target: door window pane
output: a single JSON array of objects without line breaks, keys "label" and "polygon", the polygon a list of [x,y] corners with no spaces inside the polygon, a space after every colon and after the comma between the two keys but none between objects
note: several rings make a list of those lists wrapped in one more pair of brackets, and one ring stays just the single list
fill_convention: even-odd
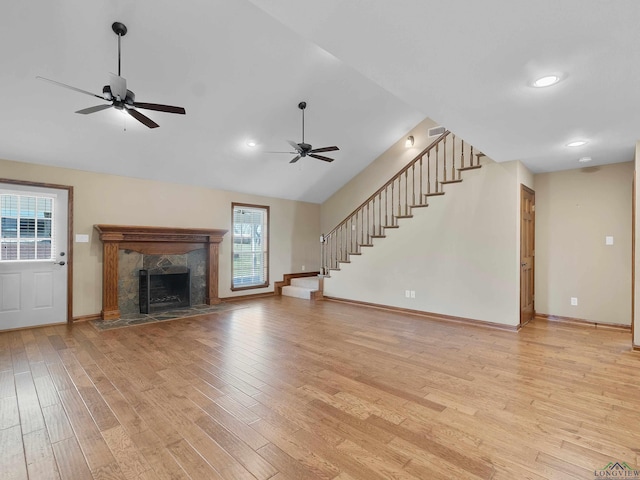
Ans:
[{"label": "door window pane", "polygon": [[54,197],[48,196],[9,194],[1,193],[0,198],[0,261],[31,260],[49,260],[55,257],[55,249],[53,244],[54,218]]}]

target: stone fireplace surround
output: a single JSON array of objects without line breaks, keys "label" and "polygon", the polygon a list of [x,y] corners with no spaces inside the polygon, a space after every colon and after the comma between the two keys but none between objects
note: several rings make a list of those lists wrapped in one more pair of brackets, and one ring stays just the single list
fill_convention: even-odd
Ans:
[{"label": "stone fireplace surround", "polygon": [[120,250],[134,251],[144,255],[185,255],[196,250],[204,249],[205,286],[204,303],[208,305],[212,305],[220,303],[218,296],[218,266],[219,246],[228,230],[217,229],[183,228],[117,225],[116,225],[99,224],[94,226],[100,234],[100,238],[103,243],[103,304],[101,315],[102,320],[112,320],[121,318],[121,313],[118,302],[119,264]]}]

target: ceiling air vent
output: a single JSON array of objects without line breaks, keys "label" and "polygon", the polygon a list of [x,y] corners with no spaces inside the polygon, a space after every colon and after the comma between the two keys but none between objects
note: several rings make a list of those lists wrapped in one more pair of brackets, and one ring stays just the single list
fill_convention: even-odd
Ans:
[{"label": "ceiling air vent", "polygon": [[429,129],[428,132],[428,136],[431,137],[442,135],[445,131],[445,128],[441,126],[437,127],[434,127]]}]

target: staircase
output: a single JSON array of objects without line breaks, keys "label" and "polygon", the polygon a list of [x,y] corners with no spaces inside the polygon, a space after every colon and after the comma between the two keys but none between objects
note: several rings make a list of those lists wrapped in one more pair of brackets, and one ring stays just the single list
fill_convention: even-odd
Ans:
[{"label": "staircase", "polygon": [[282,287],[282,295],[287,296],[305,299],[318,299],[322,298],[321,279],[317,277],[306,277],[292,278],[290,285]]},{"label": "staircase", "polygon": [[462,172],[481,168],[480,159],[484,154],[474,151],[474,147],[446,131],[421,152],[407,165],[375,192],[330,232],[322,235],[321,274],[328,277],[331,271],[340,270],[341,263],[349,263],[351,255],[361,255],[366,248],[373,247],[373,238],[385,238],[386,229],[399,228],[399,219],[412,218],[412,209],[428,207],[430,199],[444,195],[444,186],[462,182]]}]

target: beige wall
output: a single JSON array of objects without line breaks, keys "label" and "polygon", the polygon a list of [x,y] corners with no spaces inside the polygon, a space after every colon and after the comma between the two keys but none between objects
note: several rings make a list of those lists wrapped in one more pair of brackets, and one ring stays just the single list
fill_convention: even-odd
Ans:
[{"label": "beige wall", "polygon": [[[431,199],[429,208],[415,209],[413,218],[400,220],[400,228],[386,231],[387,238],[374,240],[375,247],[365,250],[362,256],[352,256],[350,264],[341,264],[341,270],[325,281],[325,295],[509,325],[519,324],[519,191],[521,182],[531,183],[531,174],[518,162],[498,164],[485,157],[482,169],[464,173],[464,183],[445,186],[446,195]],[[357,198],[365,199],[400,168],[388,173],[374,163],[375,171],[367,169],[322,205],[322,229],[327,229],[327,218],[334,224],[356,207]],[[354,204],[347,204],[346,190],[352,188],[358,190],[349,197]],[[405,299],[405,290],[415,290],[416,299]],[[403,159],[402,166],[411,159]],[[387,153],[398,149],[398,144]],[[381,163],[392,163],[385,158]]]},{"label": "beige wall", "polygon": [[[630,324],[631,318],[631,221],[633,162],[535,175],[536,209],[535,304],[537,313],[577,318],[599,323]],[[605,236],[614,236],[614,246],[605,246]],[[578,306],[571,306],[570,297],[578,297]]]},{"label": "beige wall", "polygon": [[221,244],[219,293],[221,297],[273,291],[273,281],[281,280],[284,273],[301,271],[303,264],[307,271],[319,269],[320,206],[315,204],[278,199],[176,184],[145,180],[0,160],[0,178],[6,178],[74,186],[74,234],[90,234],[90,243],[74,243],[73,316],[97,314],[101,311],[102,265],[102,245],[93,227],[94,224],[112,224],[231,229],[231,203],[235,201],[270,206],[270,288],[231,293],[231,241],[228,233]]}]

